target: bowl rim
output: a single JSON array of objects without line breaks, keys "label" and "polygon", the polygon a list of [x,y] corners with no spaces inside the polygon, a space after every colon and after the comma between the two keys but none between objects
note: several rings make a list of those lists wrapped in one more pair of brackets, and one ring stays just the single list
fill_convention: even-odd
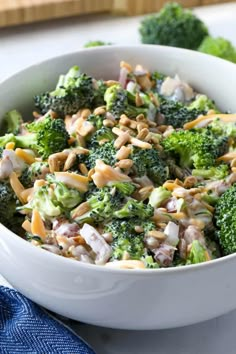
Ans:
[{"label": "bowl rim", "polygon": [[[149,274],[165,274],[180,273],[214,267],[216,265],[230,261],[236,258],[236,253],[228,255],[202,263],[174,267],[151,269],[147,268],[143,269],[124,269],[108,267],[104,265],[89,264],[55,254],[33,245],[6,227],[0,222],[0,233],[3,232],[16,240],[16,242],[29,249],[36,254],[41,254],[44,258],[48,258],[57,262],[57,261],[69,266],[69,265],[83,269],[113,273],[118,273],[128,275],[126,276]],[[15,76],[22,75],[29,70],[37,67],[60,59],[78,55],[83,52],[104,51],[112,51],[114,47],[117,50],[138,50],[144,47],[155,51],[155,49],[165,52],[178,52],[205,58],[214,62],[218,63],[218,65],[224,65],[231,66],[232,70],[236,70],[235,64],[224,59],[203,53],[183,48],[165,46],[161,45],[142,44],[128,45],[122,45],[117,44],[113,45],[109,45],[87,48],[81,48],[76,51],[71,52],[61,55],[54,56],[38,62],[26,67],[22,70],[18,70],[11,75],[9,75],[2,80],[0,80],[0,86],[4,85],[9,80],[13,79]]]}]

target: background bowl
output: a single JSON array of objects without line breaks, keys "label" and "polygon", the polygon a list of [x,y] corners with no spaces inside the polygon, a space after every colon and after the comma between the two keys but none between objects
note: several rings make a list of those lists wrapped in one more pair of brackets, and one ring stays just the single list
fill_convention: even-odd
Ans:
[{"label": "background bowl", "polygon": [[[120,270],[85,264],[49,253],[32,245],[11,232],[0,224],[0,273],[18,290],[37,303],[55,312],[73,319],[107,327],[127,329],[155,329],[176,327],[195,323],[218,316],[236,308],[236,283],[235,279],[236,255],[228,256],[208,263],[185,267],[155,270]],[[124,60],[134,65],[140,63],[151,71],[157,70],[170,75],[177,74],[200,92],[205,93],[216,101],[218,106],[223,110],[236,111],[235,89],[236,83],[236,65],[210,56],[186,50],[160,46],[147,46],[142,45],[133,47],[113,46],[88,49],[52,59],[31,67],[17,74],[0,84],[0,118],[7,110],[15,108],[21,111],[25,118],[30,118],[33,107],[33,94],[53,88],[59,75],[75,64],[79,65],[83,71],[98,78],[117,79],[119,72],[119,61]]]}]

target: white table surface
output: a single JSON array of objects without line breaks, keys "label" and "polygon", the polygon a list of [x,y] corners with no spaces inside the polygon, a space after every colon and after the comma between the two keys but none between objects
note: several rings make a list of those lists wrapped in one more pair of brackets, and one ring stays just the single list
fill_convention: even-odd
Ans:
[{"label": "white table surface", "polygon": [[[114,17],[103,15],[95,18],[91,15],[84,18],[75,18],[4,29],[0,29],[0,81],[11,75],[15,72],[40,61],[54,56],[75,51],[88,41],[97,39],[109,41],[118,44],[139,44],[138,28],[141,17]],[[236,311],[221,317],[196,325],[177,329],[156,331],[124,331],[101,328],[69,321],[70,326],[93,346],[98,354],[236,354]],[[212,35],[226,37],[236,45],[236,2],[194,9],[198,16],[203,19],[208,26]],[[0,274],[0,284],[7,284]]]}]

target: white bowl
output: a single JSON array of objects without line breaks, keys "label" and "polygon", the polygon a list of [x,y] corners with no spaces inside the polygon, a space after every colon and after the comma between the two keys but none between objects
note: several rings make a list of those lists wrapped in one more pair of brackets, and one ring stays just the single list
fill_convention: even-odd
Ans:
[{"label": "white bowl", "polygon": [[[50,310],[73,319],[107,327],[127,329],[158,329],[182,326],[199,322],[221,315],[236,308],[236,283],[235,279],[236,255],[231,255],[208,263],[185,267],[155,270],[125,270],[109,269],[105,267],[85,264],[49,253],[32,245],[11,232],[0,224],[0,273],[18,290],[32,300]],[[55,58],[31,67],[15,75],[0,85],[0,117],[7,110],[15,108],[23,112],[27,118],[31,116],[33,105],[32,95],[53,87],[59,74],[66,72],[71,65],[79,64],[82,70],[98,78],[110,79],[118,76],[120,60],[124,60],[132,64],[140,63],[152,71],[157,70],[172,75],[178,73],[181,78],[187,80],[193,87],[215,99],[221,109],[236,112],[235,88],[236,84],[236,65],[222,60],[192,51],[160,46],[140,46],[132,47],[114,46],[83,50],[67,55]]]}]

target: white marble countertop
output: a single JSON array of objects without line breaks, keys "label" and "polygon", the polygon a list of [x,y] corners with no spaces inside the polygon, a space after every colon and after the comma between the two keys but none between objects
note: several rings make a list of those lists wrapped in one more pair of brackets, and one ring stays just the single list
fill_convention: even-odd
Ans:
[{"label": "white marble countertop", "polygon": [[[15,72],[40,61],[54,56],[75,51],[83,46],[87,41],[99,39],[108,41],[118,44],[139,44],[138,28],[141,17],[113,17],[106,15],[101,16],[87,16],[83,18],[74,18],[3,29],[0,30],[0,81],[11,75]],[[236,322],[236,311],[213,320],[192,326],[170,330],[152,331],[126,331],[106,329],[82,324],[72,321],[68,324],[93,346],[98,354],[236,354],[236,338],[235,334]],[[226,37],[236,45],[236,2],[194,9],[198,16],[203,19],[208,26],[212,35]],[[7,284],[0,275],[0,284]]]}]

